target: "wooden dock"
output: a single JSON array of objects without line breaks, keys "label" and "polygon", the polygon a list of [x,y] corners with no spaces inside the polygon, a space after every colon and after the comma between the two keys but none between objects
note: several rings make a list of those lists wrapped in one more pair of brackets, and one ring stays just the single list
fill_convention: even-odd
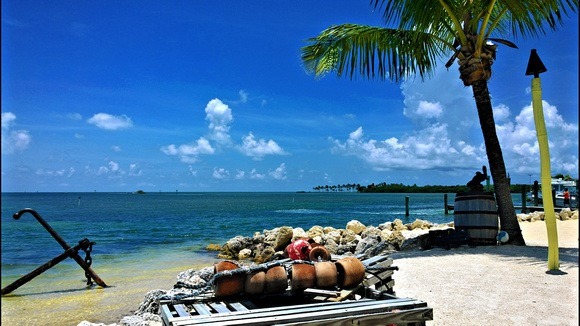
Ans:
[{"label": "wooden dock", "polygon": [[[522,206],[514,206],[515,210],[523,213],[528,213],[540,211],[544,211],[544,207],[542,206],[527,206],[526,204],[525,209],[526,211],[524,212],[524,207]],[[559,213],[565,208],[561,207],[554,207],[554,212]],[[454,209],[454,205],[447,205],[447,210],[449,211],[453,211]]]}]

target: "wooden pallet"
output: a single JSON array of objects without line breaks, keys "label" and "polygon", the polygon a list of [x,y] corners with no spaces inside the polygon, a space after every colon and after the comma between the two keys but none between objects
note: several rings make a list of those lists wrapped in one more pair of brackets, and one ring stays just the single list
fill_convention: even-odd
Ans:
[{"label": "wooden pallet", "polygon": [[425,302],[409,298],[398,298],[382,300],[366,299],[337,302],[324,302],[254,309],[250,309],[241,302],[230,303],[224,302],[198,303],[192,305],[193,310],[187,311],[184,304],[173,305],[169,304],[162,305],[162,316],[164,325],[176,326],[195,325],[354,325],[375,324],[379,321],[383,324],[412,325],[424,325],[424,322],[433,318],[432,311]]},{"label": "wooden pallet", "polygon": [[386,256],[377,256],[363,261],[367,271],[364,281],[356,287],[334,291],[309,288],[301,295],[293,295],[289,288],[285,294],[253,296],[240,296],[229,298],[216,299],[209,295],[177,301],[161,301],[161,315],[165,326],[208,325],[363,325],[386,324],[409,325],[425,325],[425,321],[432,320],[433,313],[426,303],[416,299],[396,297],[393,290],[394,282],[392,275],[397,268],[391,266],[394,261]]}]

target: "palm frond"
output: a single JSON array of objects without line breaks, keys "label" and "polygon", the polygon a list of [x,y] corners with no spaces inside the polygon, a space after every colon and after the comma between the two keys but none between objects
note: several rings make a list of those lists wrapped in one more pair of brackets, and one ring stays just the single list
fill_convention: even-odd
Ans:
[{"label": "palm frond", "polygon": [[422,79],[431,74],[437,59],[451,43],[447,43],[431,34],[417,31],[408,31],[396,29],[382,28],[351,24],[330,27],[322,32],[318,36],[308,40],[308,45],[302,48],[302,53],[301,57],[306,70],[318,76],[322,76],[329,72],[335,72],[338,76],[349,75],[352,80],[359,76],[371,79],[389,79],[396,82],[405,77],[418,74]]}]

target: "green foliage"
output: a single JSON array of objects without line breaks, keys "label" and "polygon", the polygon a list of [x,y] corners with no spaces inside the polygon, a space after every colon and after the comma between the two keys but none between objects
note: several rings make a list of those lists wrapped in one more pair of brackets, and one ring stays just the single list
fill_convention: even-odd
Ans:
[{"label": "green foliage", "polygon": [[[465,185],[455,185],[451,186],[437,185],[429,185],[423,186],[397,184],[393,183],[389,184],[383,182],[378,184],[372,183],[365,186],[358,184],[330,185],[312,187],[314,191],[321,192],[346,192],[369,193],[456,193],[469,191],[469,188]],[[521,193],[523,189],[526,193],[531,190],[531,186],[524,184],[515,184],[510,186],[510,193]],[[494,187],[490,184],[490,190],[486,189],[486,191],[494,192]]]}]

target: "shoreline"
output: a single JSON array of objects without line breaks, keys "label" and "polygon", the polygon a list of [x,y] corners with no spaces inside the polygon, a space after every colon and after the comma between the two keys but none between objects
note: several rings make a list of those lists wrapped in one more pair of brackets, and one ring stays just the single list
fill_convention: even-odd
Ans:
[{"label": "shoreline", "polygon": [[[442,248],[418,249],[399,251],[390,254],[399,270],[393,276],[395,283],[394,289],[398,297],[410,297],[426,302],[434,311],[434,320],[427,322],[427,326],[436,325],[471,325],[490,324],[513,325],[527,324],[540,325],[578,325],[578,219],[564,220],[557,220],[560,268],[556,271],[547,271],[547,233],[544,221],[531,219],[519,222],[527,246],[506,245],[469,247],[462,246],[448,250]],[[140,322],[147,322],[151,325],[161,325],[161,323],[150,319],[145,320],[140,315],[125,316],[122,325],[136,325]],[[105,326],[84,321],[77,326]]]}]

